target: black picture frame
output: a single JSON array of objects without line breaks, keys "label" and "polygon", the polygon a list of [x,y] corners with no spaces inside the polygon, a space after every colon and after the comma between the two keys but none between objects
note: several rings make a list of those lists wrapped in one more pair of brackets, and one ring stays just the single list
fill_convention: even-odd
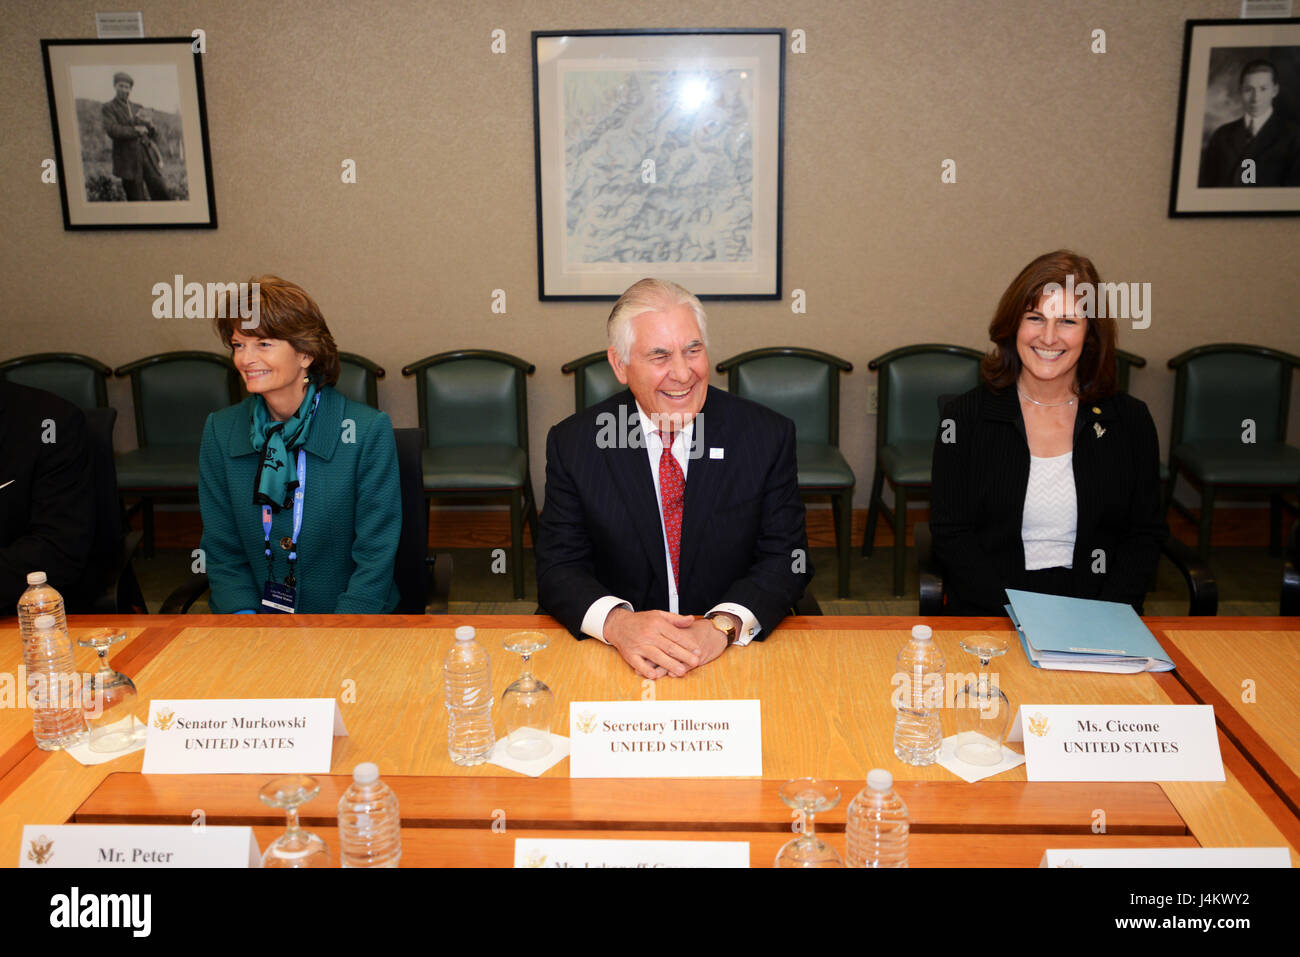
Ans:
[{"label": "black picture frame", "polygon": [[[193,37],[125,39],[41,39],[41,44],[64,226],[66,230],[159,229],[213,229],[218,227],[202,68],[202,54],[195,51]],[[117,73],[125,73],[132,78],[126,115],[141,120],[148,131],[136,143],[111,137],[105,124],[114,100]],[[150,97],[166,99],[164,108],[131,99],[142,84]],[[124,178],[117,173],[130,167],[143,171],[137,176]],[[127,191],[147,193],[147,198],[132,202]],[[155,190],[167,193],[166,200],[155,199]],[[94,115],[98,102],[101,117]]]},{"label": "black picture frame", "polygon": [[[783,160],[786,30],[782,28],[539,30],[531,33],[539,299],[545,301],[612,300],[636,280],[651,275],[680,282],[703,299],[772,300],[782,297]],[[564,154],[563,116],[552,88],[561,70],[622,71],[629,80],[642,76],[651,94],[663,96],[663,78],[683,69],[701,70],[706,98],[713,94],[708,82],[718,83],[717,96],[707,107],[727,104],[728,114],[714,116],[710,125],[733,137],[733,145],[748,133],[750,142],[729,154],[732,160],[743,150],[749,151],[750,192],[746,196],[742,171],[728,181],[723,161],[723,183],[737,182],[727,216],[740,216],[741,227],[727,230],[724,222],[700,244],[678,233],[658,236],[655,248],[664,258],[592,259],[573,266],[559,252],[567,240],[566,214],[577,207],[565,193],[562,164],[556,158]],[[695,215],[712,225],[713,209],[687,208],[692,198],[680,190],[658,197],[671,208],[656,216]],[[619,237],[617,220],[594,223],[586,223],[606,247]],[[733,257],[737,247],[752,257],[709,261],[721,243]],[[670,166],[690,159],[677,139],[672,140],[674,154],[664,159]],[[698,259],[671,258],[671,249],[691,246]],[[644,161],[641,169],[620,167],[614,176],[644,176]],[[642,255],[653,240],[647,236],[634,236]],[[601,91],[594,85],[578,92],[591,98]],[[607,58],[608,69],[590,66]]]},{"label": "black picture frame", "polygon": [[[1248,217],[1300,215],[1300,172],[1285,156],[1300,157],[1300,143],[1300,18],[1186,20],[1168,216],[1173,217]],[[1273,114],[1254,138],[1242,125],[1245,111],[1239,93],[1245,67],[1261,59],[1271,63],[1276,92],[1271,102]],[[1265,78],[1268,72],[1258,69],[1255,73]]]}]

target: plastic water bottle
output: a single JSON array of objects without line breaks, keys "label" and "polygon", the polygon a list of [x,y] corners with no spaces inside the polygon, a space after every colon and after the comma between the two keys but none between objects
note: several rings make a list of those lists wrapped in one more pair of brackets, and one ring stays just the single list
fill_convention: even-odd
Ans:
[{"label": "plastic water bottle", "polygon": [[895,686],[896,721],[894,735],[894,754],[904,763],[917,766],[933,764],[937,759],[942,742],[939,708],[942,703],[943,675],[945,664],[944,656],[933,640],[931,627],[917,624],[912,630],[912,637],[897,656],[897,672],[908,679]]},{"label": "plastic water bottle", "polygon": [[46,573],[42,571],[32,571],[27,576],[28,587],[19,598],[18,609],[20,632],[24,639],[31,637],[35,630],[34,620],[42,615],[53,615],[58,629],[67,632],[67,626],[64,602],[59,592],[47,583]]},{"label": "plastic water bottle", "polygon": [[360,867],[398,867],[401,855],[400,816],[398,798],[390,787],[379,779],[379,769],[375,763],[367,762],[356,766],[353,773],[353,783],[340,798],[338,805],[338,818],[341,866],[345,868]]},{"label": "plastic water bottle", "polygon": [[71,641],[65,628],[60,627],[55,616],[46,614],[34,618],[32,636],[22,638],[24,661],[32,691],[30,698],[33,709],[33,731],[37,747],[47,751],[67,748],[87,740],[88,734],[80,693],[80,679],[75,667]]},{"label": "plastic water bottle", "polygon": [[908,842],[910,826],[907,808],[892,787],[893,779],[888,770],[875,769],[869,772],[866,785],[850,803],[847,813],[846,836],[848,867],[908,867]]},{"label": "plastic water bottle", "polygon": [[475,629],[470,626],[459,626],[455,632],[455,642],[444,663],[444,685],[446,706],[448,710],[448,748],[452,763],[464,766],[484,763],[492,752],[495,741],[491,713],[493,700],[489,657],[486,651],[475,639]]}]

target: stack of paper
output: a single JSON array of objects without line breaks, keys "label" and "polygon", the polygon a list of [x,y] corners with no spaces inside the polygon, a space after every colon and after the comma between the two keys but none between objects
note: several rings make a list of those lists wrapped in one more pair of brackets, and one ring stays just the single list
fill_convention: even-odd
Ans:
[{"label": "stack of paper", "polygon": [[1035,667],[1047,669],[1123,673],[1174,670],[1173,662],[1129,604],[1057,596],[1006,589],[1011,603],[1006,608],[1016,626],[1027,657]]}]

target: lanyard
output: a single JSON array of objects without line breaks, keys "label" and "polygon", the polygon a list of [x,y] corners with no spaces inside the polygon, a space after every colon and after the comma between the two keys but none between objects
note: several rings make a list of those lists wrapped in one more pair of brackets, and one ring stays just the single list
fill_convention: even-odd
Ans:
[{"label": "lanyard", "polygon": [[[306,466],[305,449],[299,449],[297,460],[298,484],[294,492],[293,515],[293,532],[288,560],[289,570],[284,583],[293,588],[296,584],[294,569],[297,559],[297,545],[301,529],[306,479]],[[262,505],[262,520],[265,542],[265,552],[268,568],[267,579],[272,580],[272,555],[271,538],[272,511],[270,505]]]}]

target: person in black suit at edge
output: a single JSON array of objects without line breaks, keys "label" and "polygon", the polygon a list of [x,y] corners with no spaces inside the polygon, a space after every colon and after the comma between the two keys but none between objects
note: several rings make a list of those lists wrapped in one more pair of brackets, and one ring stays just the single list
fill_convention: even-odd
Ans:
[{"label": "person in black suit at edge", "polygon": [[644,278],[617,300],[607,321],[608,361],[626,390],[555,425],[548,434],[545,497],[536,548],[539,604],[578,638],[594,637],[614,646],[629,665],[644,677],[679,676],[720,656],[731,644],[742,645],[766,636],[792,608],[811,579],[804,510],[797,483],[795,426],[790,420],[758,404],[710,387],[706,316],[697,297],[673,282]]},{"label": "person in black suit at edge", "polygon": [[46,571],[48,582],[61,593],[70,607],[87,596],[88,564],[95,533],[95,501],[84,414],[79,408],[48,392],[0,380],[0,603],[0,614],[15,614],[17,601],[26,587],[26,575],[33,571]]},{"label": "person in black suit at edge", "polygon": [[[1128,603],[1139,612],[1167,533],[1160,486],[1157,431],[1144,403],[1116,389],[1116,329],[1113,317],[1096,317],[1081,289],[1086,282],[1098,288],[1098,274],[1089,259],[1064,250],[1042,255],[1025,267],[1002,295],[988,331],[994,347],[980,364],[981,385],[948,403],[942,413],[932,464],[931,526],[934,552],[944,571],[947,609],[952,614],[1005,616],[1006,588]],[[1078,296],[1067,295],[1069,275]]]}]

